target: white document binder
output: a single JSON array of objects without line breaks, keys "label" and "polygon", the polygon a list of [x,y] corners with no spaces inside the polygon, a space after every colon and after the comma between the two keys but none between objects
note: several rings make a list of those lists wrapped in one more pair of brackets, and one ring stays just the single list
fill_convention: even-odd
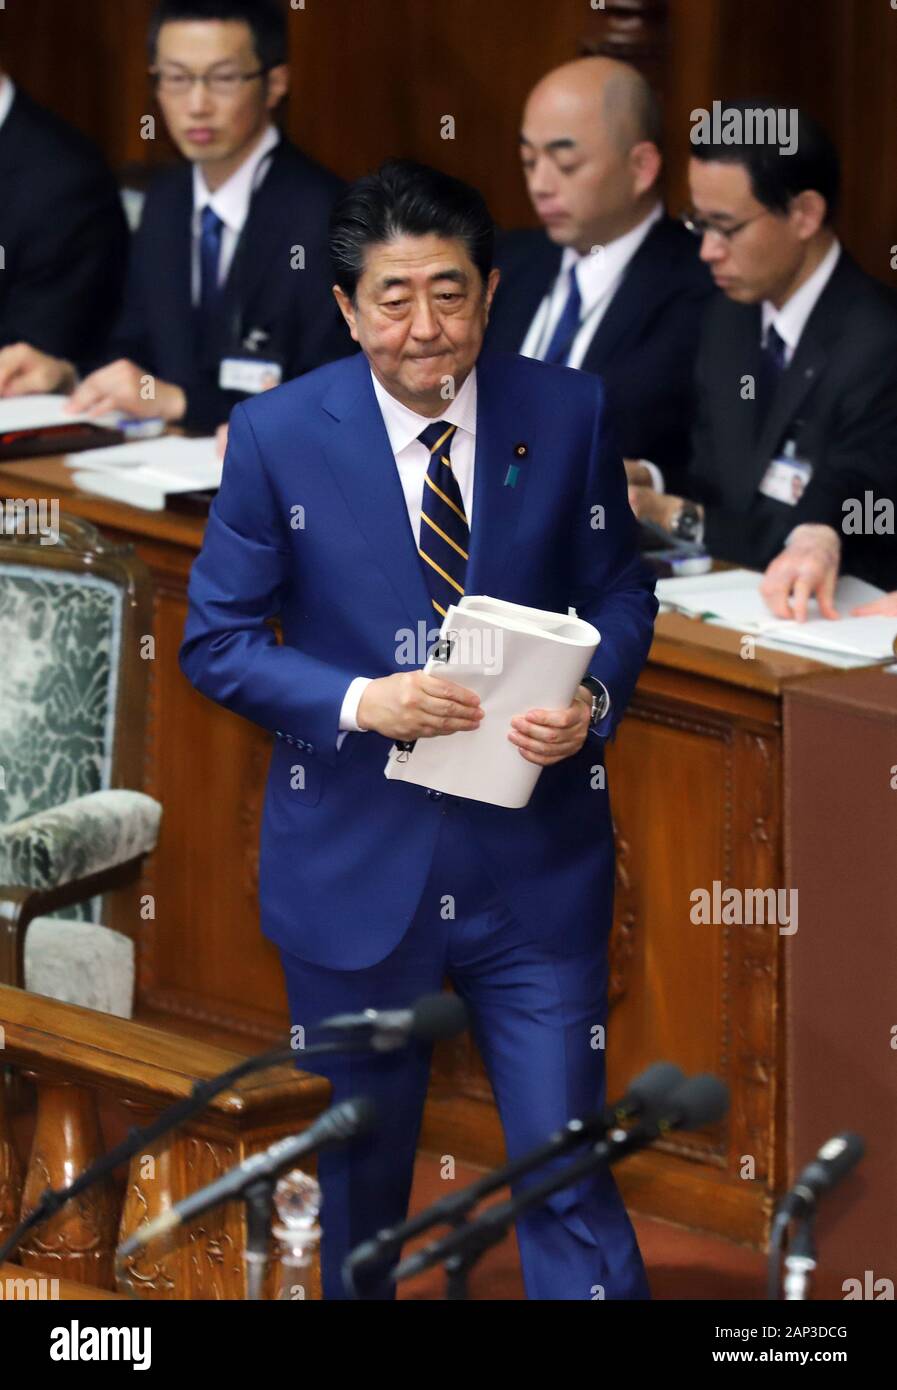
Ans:
[{"label": "white document binder", "polygon": [[438,641],[424,669],[478,693],[485,714],[478,729],[417,740],[409,752],[392,747],[385,770],[386,778],[410,782],[449,794],[509,808],[522,808],[528,803],[542,769],[522,757],[517,747],[508,740],[512,717],[536,708],[559,709],[569,706],[601,639],[594,626],[575,616],[535,609],[483,596],[466,595],[448,609]]}]

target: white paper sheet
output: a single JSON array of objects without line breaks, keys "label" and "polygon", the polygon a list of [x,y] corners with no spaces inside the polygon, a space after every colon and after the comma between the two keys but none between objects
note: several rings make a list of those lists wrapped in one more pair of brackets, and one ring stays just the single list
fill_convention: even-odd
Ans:
[{"label": "white paper sheet", "polygon": [[811,600],[808,619],[804,623],[776,618],[768,609],[760,593],[761,574],[746,570],[733,570],[700,576],[659,580],[655,590],[660,603],[744,633],[752,633],[778,643],[847,655],[871,661],[882,660],[893,654],[897,631],[897,618],[874,616],[859,618],[849,616],[852,609],[880,597],[885,591],[851,576],[841,577],[836,588],[835,605],[841,617],[838,621],[821,618],[816,600]]},{"label": "white paper sheet", "polygon": [[218,456],[214,437],[187,439],[177,436],[166,436],[72,454],[65,460],[72,471],[73,480],[79,488],[150,510],[164,510],[167,496],[181,492],[217,488],[221,483],[223,460]]}]

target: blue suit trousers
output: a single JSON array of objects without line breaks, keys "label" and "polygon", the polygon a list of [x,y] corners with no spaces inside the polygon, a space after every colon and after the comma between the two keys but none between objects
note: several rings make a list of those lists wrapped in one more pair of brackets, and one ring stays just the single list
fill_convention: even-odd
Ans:
[{"label": "blue suit trousers", "polygon": [[[600,1044],[607,1021],[607,941],[599,938],[587,952],[559,957],[534,941],[505,908],[466,819],[463,801],[443,796],[440,830],[432,863],[416,914],[396,949],[373,967],[350,971],[318,967],[282,950],[292,1021],[309,1035],[321,1019],[338,1012],[408,1007],[418,996],[439,990],[447,977],[469,1010],[472,1029],[494,1092],[510,1159],[538,1145],[569,1120],[600,1108],[605,1102],[605,1055]],[[430,1065],[430,1045],[415,1044],[388,1054],[358,1053],[310,1060],[307,1069],[331,1079],[334,1102],[365,1093],[376,1103],[380,1121],[371,1135],[321,1156],[323,1292],[326,1299],[347,1298],[341,1272],[343,1260],[357,1245],[406,1217]],[[610,1171],[604,1169],[523,1216],[516,1225],[526,1297],[537,1299],[640,1299],[650,1297],[645,1270],[631,1224]],[[390,1298],[395,1292],[386,1270],[366,1284],[362,1297]]]}]

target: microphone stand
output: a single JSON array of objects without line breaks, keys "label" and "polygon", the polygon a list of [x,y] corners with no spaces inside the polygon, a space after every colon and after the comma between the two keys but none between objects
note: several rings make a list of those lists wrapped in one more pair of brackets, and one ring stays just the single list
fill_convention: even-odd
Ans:
[{"label": "microphone stand", "polygon": [[803,1217],[797,1224],[789,1245],[785,1260],[784,1297],[786,1301],[805,1301],[809,1299],[810,1275],[817,1265],[812,1213]]},{"label": "microphone stand", "polygon": [[417,1215],[392,1228],[386,1228],[351,1252],[344,1263],[343,1276],[346,1292],[357,1297],[355,1275],[358,1268],[398,1251],[407,1240],[436,1225],[463,1226],[469,1210],[486,1196],[546,1162],[596,1138],[599,1131],[603,1137],[614,1124],[613,1117],[600,1114],[570,1121],[540,1146],[517,1159],[484,1175],[459,1192],[448,1194]]},{"label": "microphone stand", "polygon": [[274,1191],[277,1179],[269,1177],[260,1180],[246,1189],[242,1195],[246,1211],[246,1243],[243,1256],[246,1269],[246,1301],[262,1301],[265,1278],[268,1266],[268,1242]]},{"label": "microphone stand", "polygon": [[587,1176],[606,1163],[612,1163],[652,1141],[661,1133],[657,1122],[628,1131],[615,1130],[609,1135],[612,1145],[603,1139],[585,1155],[574,1160],[557,1173],[553,1173],[506,1201],[487,1208],[474,1223],[462,1223],[450,1234],[412,1254],[399,1265],[392,1276],[396,1282],[431,1268],[434,1264],[451,1260],[449,1298],[466,1298],[469,1271],[489,1248],[504,1239],[517,1217],[531,1208],[542,1204],[546,1198]]}]

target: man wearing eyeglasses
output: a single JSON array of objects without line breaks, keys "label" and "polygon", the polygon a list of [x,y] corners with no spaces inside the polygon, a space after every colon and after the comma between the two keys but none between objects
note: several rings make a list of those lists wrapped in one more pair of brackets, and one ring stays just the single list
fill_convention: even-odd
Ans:
[{"label": "man wearing eyeglasses", "polygon": [[289,89],[285,15],[279,0],[161,0],[150,24],[151,72],[166,127],[189,166],[163,171],[151,185],[133,250],[123,313],[94,370],[78,383],[76,365],[22,346],[0,355],[0,394],[71,390],[70,410],[99,414],[115,410],[207,432],[224,423],[237,402],[352,350],[333,303],[328,280],[327,225],[341,182],[294,147],[279,132],[271,117]]},{"label": "man wearing eyeglasses", "polygon": [[[657,471],[629,464],[630,501],[637,515],[685,541],[701,541],[713,556],[765,572],[762,591],[773,614],[805,620],[813,597],[826,617],[837,617],[833,601],[839,569],[885,587],[894,587],[894,536],[875,527],[844,524],[870,496],[869,512],[897,496],[897,302],[891,292],[859,268],[843,250],[831,225],[839,190],[839,158],[825,133],[803,113],[797,113],[797,148],[790,154],[771,143],[693,144],[689,173],[694,212],[685,222],[701,239],[701,253],[723,295],[713,304],[704,327],[697,368],[698,412],[686,497],[667,494]],[[764,109],[737,102],[725,109],[742,114]]]}]

